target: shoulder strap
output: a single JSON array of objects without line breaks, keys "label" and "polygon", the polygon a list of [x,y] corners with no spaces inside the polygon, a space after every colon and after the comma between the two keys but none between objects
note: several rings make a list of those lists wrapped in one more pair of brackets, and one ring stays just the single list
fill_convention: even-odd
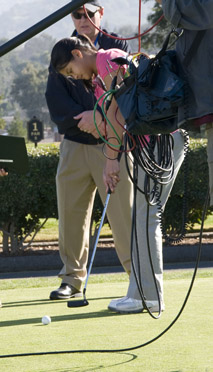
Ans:
[{"label": "shoulder strap", "polygon": [[190,63],[192,59],[192,58],[199,46],[206,32],[206,30],[200,30],[202,31],[198,31],[195,38],[192,43],[192,44],[187,53],[183,61],[183,63],[187,68]]}]

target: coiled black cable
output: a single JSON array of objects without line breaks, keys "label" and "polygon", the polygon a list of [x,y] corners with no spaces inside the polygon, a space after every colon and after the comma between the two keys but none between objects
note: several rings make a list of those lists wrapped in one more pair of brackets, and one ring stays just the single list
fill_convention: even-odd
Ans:
[{"label": "coiled black cable", "polygon": [[[182,241],[185,236],[186,232],[187,221],[188,211],[188,164],[189,142],[189,137],[188,132],[184,131],[182,131],[184,138],[184,153],[183,170],[184,174],[183,185],[183,191],[182,212],[182,216],[181,227],[179,235],[175,237],[173,237],[167,234],[165,229],[163,225],[162,217],[161,217],[160,221],[162,234],[165,241],[170,244],[175,245],[173,244],[178,244]],[[159,212],[162,216],[163,214],[162,207],[160,202],[160,198],[158,198],[157,205],[158,203]]]},{"label": "coiled black cable", "polygon": [[[149,140],[143,136],[138,136],[135,138],[136,146],[132,151],[133,161],[133,176],[131,174],[126,155],[126,164],[128,172],[134,186],[134,198],[132,224],[131,249],[131,257],[132,267],[136,282],[143,306],[153,318],[158,319],[161,314],[161,304],[159,291],[157,283],[151,255],[151,251],[149,239],[149,208],[157,204],[158,214],[162,235],[165,240],[170,243],[176,244],[182,240],[185,235],[187,219],[187,174],[188,164],[187,160],[189,139],[187,132],[183,131],[184,139],[184,186],[183,209],[183,219],[181,227],[181,232],[178,237],[174,238],[167,235],[163,226],[162,218],[163,212],[161,201],[161,195],[163,186],[168,184],[172,181],[174,174],[174,156],[173,154],[174,140],[172,135],[162,135],[150,136]],[[140,255],[139,251],[137,231],[137,205],[136,201],[138,191],[144,194],[147,204],[146,231],[147,248],[148,252],[150,265],[158,300],[159,308],[158,316],[154,316],[150,311],[146,304],[146,300],[141,279]],[[143,189],[141,185],[138,185],[138,174],[140,168],[145,174]],[[125,144],[127,146],[131,146],[131,139],[127,138]],[[136,258],[133,257],[135,253]]]},{"label": "coiled black cable", "polygon": [[[144,188],[142,189],[138,184],[131,173],[128,160],[129,157],[126,153],[126,167],[130,178],[137,190],[145,195],[146,200],[149,205],[153,205],[157,204],[160,216],[160,223],[163,237],[168,243],[175,244],[179,243],[185,236],[187,220],[187,211],[188,183],[187,179],[188,171],[188,163],[189,137],[187,131],[182,131],[184,138],[184,160],[183,165],[184,169],[183,198],[183,206],[181,230],[180,234],[175,238],[168,236],[163,226],[162,218],[163,212],[160,198],[163,185],[170,183],[174,175],[174,157],[173,152],[174,140],[172,135],[162,135],[150,136],[150,141],[147,141],[147,138],[143,136],[135,136],[136,148],[132,151],[132,155],[134,164],[134,168],[141,168],[145,173],[145,177]],[[125,146],[132,146],[131,139],[126,137]],[[152,180],[152,186],[150,185]]]}]

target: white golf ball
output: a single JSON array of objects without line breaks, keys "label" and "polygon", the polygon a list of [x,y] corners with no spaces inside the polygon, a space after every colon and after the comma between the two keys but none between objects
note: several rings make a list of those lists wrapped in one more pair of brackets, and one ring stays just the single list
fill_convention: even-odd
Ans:
[{"label": "white golf ball", "polygon": [[48,316],[46,315],[42,317],[42,323],[45,325],[47,325],[51,323],[51,318]]}]

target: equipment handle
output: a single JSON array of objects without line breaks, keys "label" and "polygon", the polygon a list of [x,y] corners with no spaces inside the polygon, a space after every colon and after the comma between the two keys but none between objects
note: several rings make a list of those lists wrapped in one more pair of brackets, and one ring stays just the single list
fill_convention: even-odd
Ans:
[{"label": "equipment handle", "polygon": [[183,33],[182,29],[179,33],[177,30],[173,29],[172,29],[167,36],[160,51],[158,53],[153,60],[155,61],[156,60],[160,60],[160,59],[164,54],[165,56],[166,51],[168,47],[171,35],[173,34],[177,37],[176,38],[175,42],[180,38]]}]

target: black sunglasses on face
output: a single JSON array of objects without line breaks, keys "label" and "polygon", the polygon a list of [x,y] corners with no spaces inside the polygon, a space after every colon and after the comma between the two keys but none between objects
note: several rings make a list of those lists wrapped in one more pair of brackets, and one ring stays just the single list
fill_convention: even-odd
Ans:
[{"label": "black sunglasses on face", "polygon": [[[76,11],[74,12],[72,12],[73,17],[77,20],[80,20],[83,16],[86,20],[87,18],[87,17],[85,13],[80,13]],[[90,17],[88,18],[93,18],[95,14],[98,10],[97,10],[94,12],[87,11],[88,16]]]}]

